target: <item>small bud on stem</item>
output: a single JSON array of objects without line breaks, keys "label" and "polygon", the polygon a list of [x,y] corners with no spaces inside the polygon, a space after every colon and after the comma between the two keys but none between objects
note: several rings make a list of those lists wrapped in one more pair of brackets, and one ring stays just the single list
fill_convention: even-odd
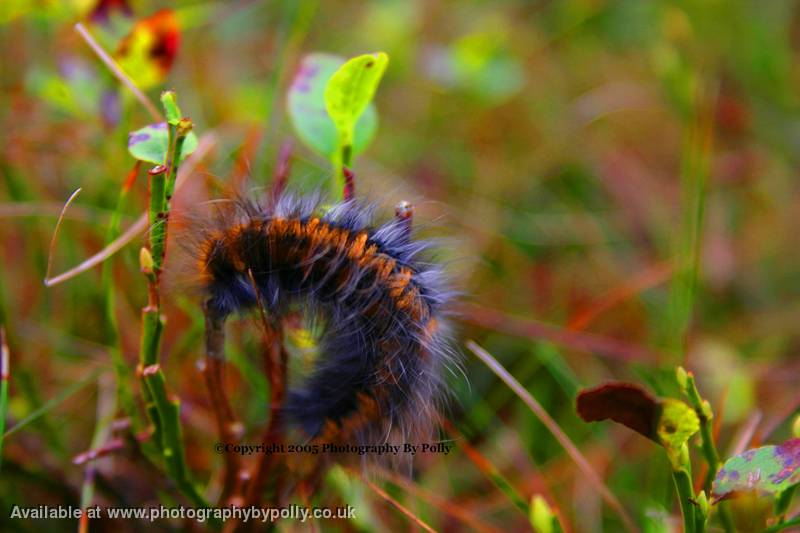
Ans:
[{"label": "small bud on stem", "polygon": [[151,254],[148,248],[142,247],[140,250],[139,258],[140,268],[141,272],[148,276],[153,275],[154,262]]}]

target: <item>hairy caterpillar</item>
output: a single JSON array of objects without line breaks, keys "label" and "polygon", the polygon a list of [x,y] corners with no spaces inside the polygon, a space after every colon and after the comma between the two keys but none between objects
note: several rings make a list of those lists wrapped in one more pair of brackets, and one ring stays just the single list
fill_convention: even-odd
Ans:
[{"label": "hairy caterpillar", "polygon": [[353,199],[324,208],[320,197],[283,194],[265,205],[241,198],[222,206],[215,226],[204,231],[196,249],[196,263],[208,311],[222,318],[261,305],[271,317],[284,317],[291,305],[299,305],[306,315],[321,318],[324,325],[316,368],[301,387],[290,390],[281,412],[285,422],[300,429],[308,438],[321,442],[346,441],[362,443],[398,442],[427,434],[437,416],[443,370],[454,357],[448,339],[447,312],[452,295],[442,270],[422,258],[430,242],[412,240],[408,205],[398,205],[397,217],[377,227],[370,224],[374,209]]}]

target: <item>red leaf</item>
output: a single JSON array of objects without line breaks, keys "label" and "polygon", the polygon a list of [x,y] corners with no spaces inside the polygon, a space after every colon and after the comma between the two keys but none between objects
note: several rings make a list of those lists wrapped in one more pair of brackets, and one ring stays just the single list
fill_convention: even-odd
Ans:
[{"label": "red leaf", "polygon": [[581,391],[577,397],[577,412],[584,421],[591,422],[609,419],[624,425],[650,439],[658,443],[657,426],[661,408],[660,402],[641,387],[635,384],[619,382],[605,384],[594,388]]}]

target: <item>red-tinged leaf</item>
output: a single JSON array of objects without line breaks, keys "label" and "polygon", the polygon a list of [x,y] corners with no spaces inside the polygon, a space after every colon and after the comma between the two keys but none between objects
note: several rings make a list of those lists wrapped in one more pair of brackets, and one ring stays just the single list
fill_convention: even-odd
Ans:
[{"label": "red-tinged leaf", "polygon": [[787,441],[780,445],[770,445],[748,450],[727,460],[717,474],[712,487],[712,495],[715,502],[734,496],[736,493],[752,491],[761,494],[773,494],[781,492],[795,484],[800,483],[800,439],[796,438]]},{"label": "red-tinged leaf", "polygon": [[140,87],[148,88],[163,82],[170,70],[175,60],[180,43],[181,36],[178,20],[173,10],[169,9],[163,9],[150,16],[137,22],[129,34],[123,39],[118,48],[115,57],[123,70],[135,80]]},{"label": "red-tinged leaf", "polygon": [[602,385],[593,389],[581,391],[577,398],[577,410],[582,419],[588,422],[610,419],[622,424],[663,446],[672,460],[678,465],[681,450],[690,437],[699,430],[699,419],[695,411],[684,402],[670,398],[660,399],[654,397],[641,387],[635,384],[617,382]]},{"label": "red-tinged leaf", "polygon": [[657,428],[660,411],[660,402],[643,388],[635,384],[615,382],[601,385],[592,389],[583,390],[577,396],[577,410],[580,417],[587,422],[600,421],[610,419],[623,425],[658,443]]}]

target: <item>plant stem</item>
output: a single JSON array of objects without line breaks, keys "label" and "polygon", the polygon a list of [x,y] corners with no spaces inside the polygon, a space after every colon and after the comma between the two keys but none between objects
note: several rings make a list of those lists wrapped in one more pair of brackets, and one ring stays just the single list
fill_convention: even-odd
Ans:
[{"label": "plant stem", "polygon": [[168,397],[166,390],[165,377],[158,364],[143,368],[142,376],[149,391],[161,424],[161,449],[167,471],[181,492],[196,506],[207,508],[211,506],[189,480],[185,460],[179,416],[179,401]]},{"label": "plant stem", "polygon": [[344,191],[344,177],[342,152],[338,147],[330,159],[334,170],[334,178],[331,185],[331,202],[338,202],[342,200]]},{"label": "plant stem", "polygon": [[[208,306],[204,306],[206,334],[206,356],[202,372],[205,378],[211,405],[216,417],[219,439],[222,444],[231,444],[237,442],[241,432],[235,418],[224,388],[224,358],[225,324],[224,319],[216,315]],[[223,478],[223,487],[219,500],[221,502],[228,502],[236,487],[240,468],[239,454],[231,453],[225,453],[224,458],[225,468]]]},{"label": "plant stem", "polygon": [[692,501],[693,501],[694,495],[690,474],[684,469],[673,469],[673,477],[678,494],[680,506],[683,518],[684,528],[684,533],[701,533],[696,530],[695,511]]},{"label": "plant stem", "polygon": [[[153,280],[148,279],[149,305],[142,310],[142,331],[140,349],[140,371],[157,363],[160,346],[161,335],[164,325],[164,320],[161,316],[157,289]],[[159,410],[152,397],[149,386],[146,385],[142,390],[147,412],[154,429],[154,440],[160,448],[162,441],[162,418]]]},{"label": "plant stem", "polygon": [[[149,242],[149,251],[145,250],[140,259],[142,270],[148,281],[148,304],[142,311],[142,332],[140,350],[140,373],[145,385],[143,391],[148,415],[154,427],[154,441],[159,445],[166,470],[180,491],[197,507],[210,507],[206,501],[189,479],[185,458],[179,414],[179,401],[168,396],[164,374],[159,364],[160,344],[166,321],[161,312],[160,289],[160,276],[166,251],[168,220],[170,204],[167,194],[172,194],[181,158],[183,139],[191,129],[191,121],[181,118],[178,125],[169,122],[168,149],[165,164],[149,170],[149,194],[148,217],[151,227]],[[163,93],[162,98],[169,118],[171,109],[167,105],[167,94],[175,110],[174,93]]]},{"label": "plant stem", "polygon": [[162,219],[167,208],[165,199],[167,166],[160,165],[155,167],[148,172],[149,180],[149,197],[148,220],[151,228],[150,241],[150,249],[154,264],[154,273],[157,279],[160,273],[164,254],[164,249],[166,238],[166,221]]},{"label": "plant stem", "polygon": [[[280,323],[269,323],[261,305],[259,305],[264,332],[264,364],[270,385],[270,419],[263,435],[263,442],[270,444],[277,444],[283,442],[283,421],[280,415],[280,409],[285,399],[287,376],[288,355],[283,344],[283,330]],[[248,488],[246,498],[246,505],[257,505],[268,474],[277,459],[277,454],[263,454],[260,459],[256,471]],[[277,499],[281,490],[276,490],[276,505],[280,505]]]},{"label": "plant stem", "polygon": [[701,397],[697,388],[694,376],[691,372],[687,372],[687,376],[685,392],[693,409],[695,410],[700,422],[700,432],[702,440],[702,449],[704,457],[708,465],[708,471],[703,484],[704,490],[709,491],[712,483],[720,464],[720,458],[714,442],[712,431],[711,422],[713,418],[713,413],[708,403]]},{"label": "plant stem", "polygon": [[[180,160],[176,159],[173,162],[168,160],[167,165],[169,169],[168,178],[166,183],[165,196],[165,201],[167,204],[171,201],[174,190],[177,177],[178,168],[180,164]],[[178,134],[175,140],[174,152],[169,153],[174,153],[176,158],[181,156],[183,147],[188,131],[182,134]]]},{"label": "plant stem", "polygon": [[[713,412],[708,402],[702,398],[696,385],[696,381],[692,372],[686,372],[686,384],[684,391],[692,407],[695,411],[700,421],[700,433],[702,441],[702,451],[708,466],[708,470],[702,487],[707,493],[711,491],[713,481],[721,465],[719,454],[715,445],[712,428]],[[726,503],[722,502],[717,507],[724,530],[728,533],[733,533],[735,529],[734,522]]]}]

